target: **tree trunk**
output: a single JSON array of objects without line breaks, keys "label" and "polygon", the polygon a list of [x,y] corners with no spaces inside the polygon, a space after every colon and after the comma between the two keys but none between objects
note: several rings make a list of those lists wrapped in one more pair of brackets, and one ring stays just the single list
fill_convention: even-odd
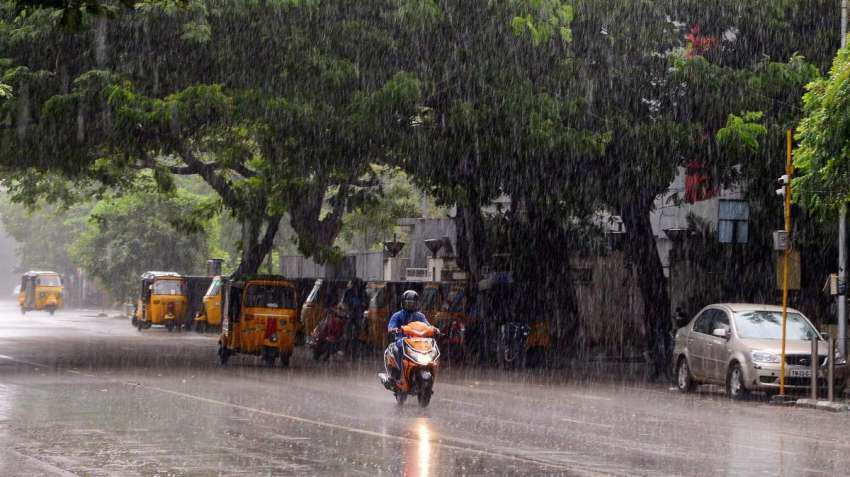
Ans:
[{"label": "tree trunk", "polygon": [[232,276],[237,277],[247,275],[256,274],[261,266],[265,258],[271,250],[274,244],[274,240],[278,230],[281,219],[281,216],[277,215],[268,218],[265,231],[261,239],[259,237],[259,230],[262,222],[258,221],[253,221],[243,225],[243,250],[241,263]]},{"label": "tree trunk", "polygon": [[484,251],[487,247],[486,240],[484,236],[482,219],[477,205],[458,205],[455,221],[456,229],[459,266],[467,272],[471,283],[476,284],[482,279],[482,270],[484,259]]},{"label": "tree trunk", "polygon": [[660,378],[669,376],[671,366],[670,361],[672,350],[670,311],[671,304],[667,280],[664,273],[651,225],[650,218],[654,197],[641,197],[628,203],[621,214],[628,237],[625,244],[626,260],[636,267],[637,280],[643,303],[648,348],[654,378]]},{"label": "tree trunk", "polygon": [[290,223],[298,239],[299,251],[306,257],[311,257],[316,263],[323,264],[333,255],[334,244],[342,228],[344,214],[347,209],[347,196],[349,188],[349,184],[341,184],[337,199],[331,202],[331,211],[322,218],[326,186],[322,183],[317,183],[291,199],[290,218]]},{"label": "tree trunk", "polygon": [[523,201],[528,219],[526,224],[521,221],[513,226],[525,227],[525,231],[516,235],[525,238],[513,244],[513,257],[522,257],[516,268],[522,272],[516,279],[533,285],[528,297],[532,300],[527,308],[537,317],[543,317],[548,321],[555,344],[550,351],[554,359],[580,355],[583,347],[583,331],[579,326],[579,316],[578,301],[570,266],[570,238],[563,225],[552,211],[539,206],[544,201],[527,198]]}]

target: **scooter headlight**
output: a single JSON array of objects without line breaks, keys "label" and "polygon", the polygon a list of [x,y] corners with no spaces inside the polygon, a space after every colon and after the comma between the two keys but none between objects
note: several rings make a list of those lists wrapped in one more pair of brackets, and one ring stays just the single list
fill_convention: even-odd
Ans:
[{"label": "scooter headlight", "polygon": [[439,356],[439,351],[436,345],[431,347],[428,351],[420,351],[415,349],[411,346],[405,346],[405,352],[406,356],[415,363],[422,366],[426,366],[435,362]]}]

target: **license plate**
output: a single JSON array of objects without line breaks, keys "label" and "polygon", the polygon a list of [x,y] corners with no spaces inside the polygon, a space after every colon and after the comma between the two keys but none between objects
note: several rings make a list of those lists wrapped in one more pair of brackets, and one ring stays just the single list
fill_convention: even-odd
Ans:
[{"label": "license plate", "polygon": [[807,378],[811,378],[812,374],[810,369],[791,369],[790,372],[790,377]]}]

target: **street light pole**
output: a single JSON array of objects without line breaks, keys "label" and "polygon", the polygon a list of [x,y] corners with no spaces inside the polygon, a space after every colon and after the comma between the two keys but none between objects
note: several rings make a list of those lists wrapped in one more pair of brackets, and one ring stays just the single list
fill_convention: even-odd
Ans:
[{"label": "street light pole", "polygon": [[[846,223],[847,209],[846,204],[842,203],[840,207],[839,216],[839,231],[838,242],[839,256],[838,273],[839,293],[836,297],[837,305],[838,343],[838,350],[841,357],[846,359],[847,353],[846,344],[847,332],[846,309],[846,282],[847,252]],[[841,33],[840,44],[842,49],[846,47],[848,3],[848,0],[841,0]]]},{"label": "street light pole", "polygon": [[792,142],[792,131],[788,129],[786,135],[786,173],[784,177],[784,229],[787,239],[787,244],[784,251],[782,270],[782,311],[781,334],[780,373],[780,387],[779,396],[785,397],[786,348],[788,293],[789,257],[791,253],[791,232],[792,228],[791,221],[791,203],[793,171]]}]

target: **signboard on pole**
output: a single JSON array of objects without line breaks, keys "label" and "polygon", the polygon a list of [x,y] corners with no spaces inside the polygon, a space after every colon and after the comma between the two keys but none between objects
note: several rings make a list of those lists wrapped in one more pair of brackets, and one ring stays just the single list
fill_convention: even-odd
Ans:
[{"label": "signboard on pole", "polygon": [[773,232],[774,251],[784,251],[788,249],[789,245],[788,234],[783,230],[777,230]]},{"label": "signboard on pole", "polygon": [[[789,251],[788,270],[788,290],[799,290],[801,282],[801,264],[800,253],[795,250]],[[776,257],[776,268],[775,266],[776,286],[777,290],[782,290],[783,253],[779,253]]]}]

